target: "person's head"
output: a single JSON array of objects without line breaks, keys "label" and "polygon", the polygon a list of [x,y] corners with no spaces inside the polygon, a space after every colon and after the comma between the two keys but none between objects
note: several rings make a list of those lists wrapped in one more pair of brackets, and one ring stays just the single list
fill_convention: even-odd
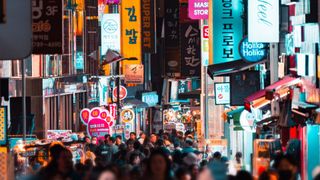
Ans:
[{"label": "person's head", "polygon": [[220,152],[216,151],[213,155],[213,159],[216,160],[220,160],[222,155],[221,154]]},{"label": "person's head", "polygon": [[172,129],[171,133],[173,136],[177,136],[177,130],[176,129]]},{"label": "person's head", "polygon": [[147,173],[148,173],[153,177],[159,176],[163,176],[163,174],[166,178],[170,176],[171,163],[167,154],[161,149],[155,149],[151,154],[148,163],[147,169]]},{"label": "person's head", "polygon": [[153,133],[150,135],[150,142],[152,143],[156,143],[157,139],[157,135]]},{"label": "person's head", "polygon": [[258,180],[277,180],[279,179],[277,173],[275,171],[269,170],[267,171],[265,171],[260,174]]},{"label": "person's head", "polygon": [[130,139],[129,139],[126,144],[127,144],[127,150],[129,151],[133,151],[134,149],[134,141]]},{"label": "person's head", "polygon": [[163,147],[164,146],[164,142],[163,139],[158,139],[155,144],[157,147]]},{"label": "person's head", "polygon": [[242,179],[249,180],[253,180],[253,176],[247,171],[243,170],[239,170],[241,171],[238,171],[236,175],[236,179]]},{"label": "person's head", "polygon": [[140,156],[138,153],[132,153],[129,158],[129,163],[134,166],[137,165],[139,165],[141,161]]},{"label": "person's head", "polygon": [[105,136],[104,137],[106,142],[108,142],[110,137],[111,137],[110,134],[105,134]]},{"label": "person's head", "polygon": [[199,165],[195,164],[194,164],[190,166],[189,169],[194,180],[198,175],[199,173]]},{"label": "person's head", "polygon": [[116,139],[114,137],[110,137],[108,143],[110,145],[116,144],[115,143]]},{"label": "person's head", "polygon": [[139,136],[141,139],[145,139],[146,138],[146,134],[143,132],[141,132]]},{"label": "person's head", "polygon": [[110,169],[107,169],[103,170],[100,174],[98,178],[98,180],[117,180],[116,174]]},{"label": "person's head", "polygon": [[298,171],[298,163],[295,158],[291,155],[285,154],[287,155],[280,155],[275,159],[274,168],[278,170],[280,180],[281,179],[289,179],[287,180],[294,179],[296,175],[296,174]]},{"label": "person's head", "polygon": [[130,138],[128,139],[135,140],[136,140],[136,133],[134,132],[130,132]]},{"label": "person's head", "polygon": [[176,179],[179,180],[190,180],[192,179],[190,171],[187,170],[183,168],[179,168],[176,172],[175,175],[176,173]]},{"label": "person's head", "polygon": [[120,145],[122,142],[122,136],[121,135],[117,135],[116,138],[116,145]]},{"label": "person's head", "polygon": [[91,142],[92,144],[97,145],[98,141],[96,136],[93,136]]},{"label": "person's head", "polygon": [[90,144],[91,142],[91,141],[90,137],[86,136],[84,138],[85,143]]},{"label": "person's head", "polygon": [[139,141],[134,141],[134,149],[136,150],[140,150],[141,149],[141,145]]},{"label": "person's head", "polygon": [[49,148],[49,152],[51,160],[51,164],[52,162],[58,169],[58,171],[64,174],[66,174],[71,171],[73,170],[73,166],[72,155],[71,151],[62,145],[60,144],[55,144]]},{"label": "person's head", "polygon": [[188,139],[186,140],[186,144],[188,147],[192,147],[193,145],[193,144],[192,140]]},{"label": "person's head", "polygon": [[240,163],[241,162],[242,154],[241,152],[237,152],[235,156],[237,162]]}]

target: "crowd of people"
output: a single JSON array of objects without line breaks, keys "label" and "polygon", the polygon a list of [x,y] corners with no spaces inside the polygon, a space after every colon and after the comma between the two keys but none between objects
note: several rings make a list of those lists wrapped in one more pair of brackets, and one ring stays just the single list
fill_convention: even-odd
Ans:
[{"label": "crowd of people", "polygon": [[[104,140],[100,140],[96,137],[91,138],[87,137],[84,138],[85,159],[74,163],[71,151],[61,143],[55,143],[50,146],[49,151],[50,160],[41,166],[32,167],[32,172],[27,179],[44,180],[70,180],[170,180],[224,180],[231,179],[240,180],[244,179],[249,180],[254,178],[248,171],[244,170],[242,163],[242,155],[240,152],[236,153],[235,158],[230,160],[226,157],[222,156],[220,152],[201,152],[197,150],[197,145],[190,133],[180,137],[174,129],[170,134],[166,133],[152,134],[148,136],[143,132],[138,136],[133,132],[130,133],[130,138],[124,142],[121,136],[113,137],[109,135],[105,136]],[[294,158],[288,155],[282,155],[277,158],[273,164],[273,168],[260,172],[258,179],[264,180],[283,179],[298,179],[298,165]]]}]

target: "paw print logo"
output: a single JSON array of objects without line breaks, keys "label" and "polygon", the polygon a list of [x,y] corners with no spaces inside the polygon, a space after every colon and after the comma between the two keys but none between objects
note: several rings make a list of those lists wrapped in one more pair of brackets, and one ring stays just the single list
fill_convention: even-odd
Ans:
[{"label": "paw print logo", "polygon": [[94,136],[98,137],[98,139],[103,139],[105,134],[110,134],[112,133],[111,129],[113,125],[114,127],[114,118],[113,118],[108,110],[99,108],[95,108],[91,109],[92,110],[86,108],[81,111],[80,114],[81,119],[84,124],[87,125],[87,132],[91,137]]}]

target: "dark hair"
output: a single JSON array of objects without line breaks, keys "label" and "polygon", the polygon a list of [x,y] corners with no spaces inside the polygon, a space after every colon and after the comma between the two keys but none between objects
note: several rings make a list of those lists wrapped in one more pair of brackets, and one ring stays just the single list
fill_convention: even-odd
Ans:
[{"label": "dark hair", "polygon": [[141,145],[139,141],[135,141],[134,144],[134,149],[136,150],[140,150],[141,149]]},{"label": "dark hair", "polygon": [[115,142],[115,138],[114,137],[110,137],[109,139],[113,144]]},{"label": "dark hair", "polygon": [[53,161],[57,161],[59,158],[60,154],[64,151],[69,150],[62,145],[60,144],[55,144],[49,148],[49,152],[50,156],[51,157]]},{"label": "dark hair", "polygon": [[213,158],[217,158],[220,159],[222,155],[221,154],[221,153],[217,151],[213,154]]},{"label": "dark hair", "polygon": [[130,132],[130,136],[133,135],[137,136],[136,135],[136,133],[134,132]]},{"label": "dark hair", "polygon": [[132,144],[133,145],[135,141],[134,141],[130,139],[129,140],[128,139],[126,143],[127,145]]},{"label": "dark hair", "polygon": [[287,160],[290,164],[297,167],[298,166],[298,162],[297,161],[292,155],[288,154],[282,155],[283,154],[279,155],[275,158],[275,162],[273,166],[276,169],[278,169],[281,161],[283,160]]},{"label": "dark hair", "polygon": [[134,160],[138,157],[139,157],[141,156],[137,153],[132,153],[129,158],[129,164],[133,165]]},{"label": "dark hair", "polygon": [[164,159],[166,163],[166,169],[165,176],[166,178],[164,179],[171,179],[171,173],[170,175],[171,166],[171,162],[167,154],[162,150],[164,149],[156,149],[152,151],[147,165],[146,173],[146,177],[152,178],[151,177],[153,176],[152,171],[152,167],[151,169],[152,163],[152,159],[156,156],[162,156]]},{"label": "dark hair", "polygon": [[122,136],[121,135],[117,135],[116,138],[118,138],[122,140]]},{"label": "dark hair", "polygon": [[106,140],[111,137],[110,134],[105,134],[104,139],[105,137],[105,141]]},{"label": "dark hair", "polygon": [[253,180],[253,178],[251,174],[249,172],[244,170],[241,170],[237,172],[236,178],[238,179]]},{"label": "dark hair", "polygon": [[177,179],[179,179],[183,177],[185,175],[189,174],[191,176],[190,170],[189,172],[187,169],[183,168],[179,168],[176,172],[175,174]]},{"label": "dark hair", "polygon": [[237,152],[235,156],[239,158],[243,157],[242,156],[242,153],[241,152]]},{"label": "dark hair", "polygon": [[186,144],[190,146],[193,146],[193,142],[190,140],[186,140]]},{"label": "dark hair", "polygon": [[156,146],[160,147],[164,145],[164,143],[163,139],[158,139],[155,144],[156,144]]}]

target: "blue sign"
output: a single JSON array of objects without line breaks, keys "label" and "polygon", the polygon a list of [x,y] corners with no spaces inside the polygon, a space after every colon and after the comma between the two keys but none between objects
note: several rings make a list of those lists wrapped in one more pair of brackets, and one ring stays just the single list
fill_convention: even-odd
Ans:
[{"label": "blue sign", "polygon": [[228,62],[241,59],[241,57],[237,49],[240,42],[243,36],[243,21],[242,17],[243,13],[243,3],[239,0],[231,1],[233,0],[214,0],[211,4],[211,13],[209,13],[213,22],[210,22],[209,26],[212,30],[210,36],[212,40],[211,48],[213,49],[213,57],[210,57],[211,59],[213,58],[213,64],[216,64]]},{"label": "blue sign", "polygon": [[149,92],[145,93],[142,93],[142,101],[146,103],[150,106],[154,106],[158,104],[159,100],[159,98],[157,92]]},{"label": "blue sign", "polygon": [[76,51],[76,69],[79,70],[83,70],[84,68],[84,61],[83,52],[82,51],[78,51],[77,53]]},{"label": "blue sign", "polygon": [[239,51],[240,55],[242,58],[243,59],[250,62],[257,62],[262,60],[266,58],[267,56],[267,45],[266,43],[248,42],[248,38],[246,36],[241,42],[239,45]]}]

